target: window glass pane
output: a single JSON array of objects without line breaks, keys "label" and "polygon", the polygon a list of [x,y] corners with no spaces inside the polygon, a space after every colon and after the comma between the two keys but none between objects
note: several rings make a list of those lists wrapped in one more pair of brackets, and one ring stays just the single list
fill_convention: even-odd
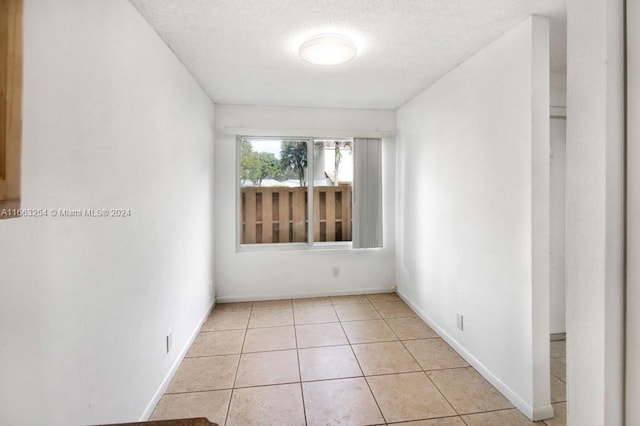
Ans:
[{"label": "window glass pane", "polygon": [[338,140],[334,139],[315,139],[314,144],[314,197],[313,201],[314,215],[314,242],[351,241],[352,217],[353,149],[353,142],[349,139]]},{"label": "window glass pane", "polygon": [[241,244],[281,243],[304,242],[308,241],[307,158],[307,140],[255,138],[242,138],[240,142],[241,232]]}]

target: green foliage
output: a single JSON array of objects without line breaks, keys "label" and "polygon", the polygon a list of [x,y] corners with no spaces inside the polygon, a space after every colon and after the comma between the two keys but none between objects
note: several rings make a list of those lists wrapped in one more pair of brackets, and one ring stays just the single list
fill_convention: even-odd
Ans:
[{"label": "green foliage", "polygon": [[280,181],[291,179],[298,179],[301,187],[306,184],[307,152],[307,145],[305,141],[283,141],[281,147],[281,158],[279,161],[274,154],[269,152],[255,152],[250,141],[243,140],[240,142],[241,160],[241,177],[242,181],[251,181],[254,186],[261,186],[263,180],[268,178]]},{"label": "green foliage", "polygon": [[241,157],[241,177],[242,181],[251,180],[252,171],[255,170],[257,166],[257,158],[250,143],[246,140],[242,140],[240,145]]},{"label": "green foliage", "polygon": [[273,153],[261,152],[254,152],[250,142],[243,140],[241,143],[241,177],[242,181],[249,180],[256,186],[261,186],[263,179],[269,178],[276,179],[280,177],[282,169],[280,163]]},{"label": "green foliage", "polygon": [[293,172],[298,179],[301,187],[306,185],[306,180],[305,173],[307,165],[307,145],[305,141],[291,141],[283,141],[281,148],[281,158],[280,163],[285,172]]}]

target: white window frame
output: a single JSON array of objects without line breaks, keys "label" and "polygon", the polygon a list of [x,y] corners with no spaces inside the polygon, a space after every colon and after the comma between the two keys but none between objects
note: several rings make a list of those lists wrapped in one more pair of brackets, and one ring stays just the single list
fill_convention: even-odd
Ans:
[{"label": "white window frame", "polygon": [[[224,134],[235,140],[235,195],[236,199],[235,214],[236,244],[236,253],[262,252],[322,250],[354,250],[352,241],[324,242],[313,242],[313,200],[308,201],[308,218],[309,223],[308,238],[306,242],[281,243],[269,243],[241,244],[241,229],[242,225],[241,216],[242,203],[240,178],[241,174],[241,164],[240,140],[253,138],[281,140],[286,139],[306,140],[311,143],[311,150],[307,146],[307,170],[313,170],[313,140],[318,139],[339,139],[374,138],[386,139],[394,137],[394,132],[383,130],[360,131],[338,130],[304,129],[266,129],[225,127]],[[313,179],[308,179],[308,194],[313,192]],[[352,203],[352,220],[356,220],[355,215],[355,207]],[[354,181],[352,189],[354,193],[357,189]]]},{"label": "white window frame", "polygon": [[[347,137],[334,138],[336,137],[304,136],[254,136],[236,135],[236,211],[235,215],[236,227],[236,243],[238,252],[298,250],[319,249],[352,249],[352,241],[332,241],[322,242],[313,240],[315,228],[313,197],[314,189],[314,183],[313,174],[315,170],[314,158],[315,140],[330,139],[353,140],[353,138]],[[241,244],[242,226],[241,214],[242,210],[241,183],[241,141],[252,139],[282,141],[291,140],[304,141],[307,145],[307,181],[306,185],[307,191],[307,242],[268,243],[257,243]]]}]

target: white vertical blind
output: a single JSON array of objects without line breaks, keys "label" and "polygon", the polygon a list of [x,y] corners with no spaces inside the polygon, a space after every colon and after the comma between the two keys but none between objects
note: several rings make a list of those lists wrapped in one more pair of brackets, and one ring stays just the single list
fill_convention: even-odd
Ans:
[{"label": "white vertical blind", "polygon": [[353,248],[375,248],[382,247],[383,240],[382,225],[382,174],[381,170],[382,158],[382,143],[380,138],[354,138],[354,193],[353,244]]}]

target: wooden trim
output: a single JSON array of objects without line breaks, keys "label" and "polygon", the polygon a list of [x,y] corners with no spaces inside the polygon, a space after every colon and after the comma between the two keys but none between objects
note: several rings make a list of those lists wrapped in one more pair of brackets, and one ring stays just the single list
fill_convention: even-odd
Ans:
[{"label": "wooden trim", "polygon": [[[7,76],[9,66],[9,44],[8,46],[9,38],[9,2],[6,0],[0,0],[0,100],[0,183],[6,179],[6,142],[8,106],[8,97],[7,92],[8,80]],[[6,185],[0,185],[0,199],[4,199],[6,195]]]},{"label": "wooden trim", "polygon": [[20,217],[17,212],[20,207],[20,200],[0,200],[0,220],[14,218]]},{"label": "wooden trim", "polygon": [[0,160],[0,200],[11,200],[12,205],[19,204],[20,194],[20,174],[22,123],[23,33],[23,0],[0,0]]}]

